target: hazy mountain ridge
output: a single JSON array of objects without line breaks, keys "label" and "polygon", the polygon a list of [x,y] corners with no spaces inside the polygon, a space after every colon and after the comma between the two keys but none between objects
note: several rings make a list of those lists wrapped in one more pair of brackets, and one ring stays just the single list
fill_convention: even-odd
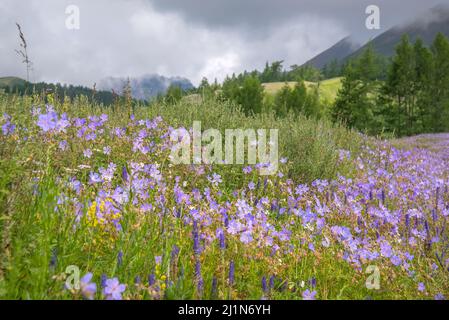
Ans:
[{"label": "hazy mountain ridge", "polygon": [[[131,88],[132,97],[139,100],[149,100],[160,94],[165,94],[170,85],[176,85],[185,90],[189,90],[194,88],[193,84],[187,78],[179,77],[167,77],[156,74],[151,74],[129,79]],[[107,77],[109,78],[102,79],[99,84],[99,88],[105,90],[114,90],[117,94],[122,94],[123,88],[127,85],[128,78],[120,77]]]}]

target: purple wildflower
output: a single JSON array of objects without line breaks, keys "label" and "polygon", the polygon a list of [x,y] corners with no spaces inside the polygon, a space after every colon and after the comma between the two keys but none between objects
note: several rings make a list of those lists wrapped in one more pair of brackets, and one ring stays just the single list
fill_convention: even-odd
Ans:
[{"label": "purple wildflower", "polygon": [[96,283],[91,282],[93,275],[92,273],[87,273],[87,274],[83,276],[80,280],[80,289],[82,294],[85,299],[93,300],[95,294],[97,289]]},{"label": "purple wildflower", "polygon": [[193,229],[192,233],[193,239],[193,249],[195,254],[198,255],[201,253],[201,250],[199,237],[198,226],[196,221],[194,221],[193,224]]},{"label": "purple wildflower", "polygon": [[264,293],[267,293],[268,292],[267,281],[266,277],[264,276],[263,276],[261,281],[262,283],[262,289]]},{"label": "purple wildflower", "polygon": [[315,297],[317,293],[316,291],[311,291],[308,289],[306,290],[302,293],[303,300],[313,300],[317,299]]},{"label": "purple wildflower", "polygon": [[423,292],[425,291],[425,287],[424,283],[420,282],[418,285],[418,291]]},{"label": "purple wildflower", "polygon": [[91,158],[93,153],[92,153],[91,149],[87,148],[89,149],[85,149],[83,152],[84,157],[87,158]]},{"label": "purple wildflower", "polygon": [[66,140],[62,140],[60,141],[58,146],[60,150],[65,151],[67,148],[68,144]]},{"label": "purple wildflower", "polygon": [[269,280],[269,285],[270,289],[274,289],[275,283],[275,277],[276,276],[272,275]]},{"label": "purple wildflower", "polygon": [[102,288],[105,288],[106,286],[107,277],[106,274],[102,274],[101,276],[101,280],[100,284]]},{"label": "purple wildflower", "polygon": [[123,166],[122,171],[122,178],[125,183],[129,182],[129,177],[128,172],[126,166]]},{"label": "purple wildflower", "polygon": [[106,280],[106,285],[103,291],[103,293],[106,297],[107,300],[122,300],[122,294],[126,289],[126,285],[124,284],[120,284],[118,278],[114,278]]},{"label": "purple wildflower", "polygon": [[103,153],[106,155],[110,155],[111,153],[111,147],[107,146],[103,147]]},{"label": "purple wildflower", "polygon": [[243,172],[246,174],[248,174],[252,172],[252,167],[250,166],[245,167],[243,168]]},{"label": "purple wildflower", "polygon": [[392,249],[388,242],[383,242],[380,244],[381,254],[382,256],[386,258],[390,258],[393,254]]},{"label": "purple wildflower", "polygon": [[13,134],[16,128],[17,127],[13,124],[12,124],[8,119],[6,123],[2,125],[2,132],[4,136]]},{"label": "purple wildflower", "polygon": [[243,243],[247,244],[253,241],[253,236],[252,238],[251,232],[252,231],[248,230],[244,232],[243,232],[240,237],[240,241]]},{"label": "purple wildflower", "polygon": [[216,230],[216,234],[218,238],[219,242],[219,246],[221,250],[224,250],[226,247],[225,241],[225,237],[223,229],[220,228]]},{"label": "purple wildflower", "polygon": [[148,282],[149,286],[153,286],[156,282],[156,279],[155,274],[150,274],[148,277]]},{"label": "purple wildflower", "polygon": [[210,183],[216,186],[218,186],[222,181],[221,176],[219,174],[213,173],[212,176],[209,176],[208,179]]},{"label": "purple wildflower", "polygon": [[436,295],[435,295],[434,299],[437,300],[446,300],[445,296],[443,294],[439,293]]},{"label": "purple wildflower", "polygon": [[45,114],[40,114],[38,117],[37,123],[36,124],[43,130],[41,131],[47,132],[56,129],[58,118],[57,114],[54,112],[49,112]]},{"label": "purple wildflower", "polygon": [[98,173],[92,172],[91,172],[89,176],[89,183],[92,184],[98,183],[102,183],[103,181],[101,177]]},{"label": "purple wildflower", "polygon": [[196,259],[195,266],[195,276],[197,287],[198,292],[201,294],[203,290],[204,282],[203,284],[203,279],[201,273],[201,264],[199,260],[200,259]]},{"label": "purple wildflower", "polygon": [[227,231],[231,234],[235,235],[236,234],[240,232],[243,228],[243,225],[239,222],[235,220],[231,220],[228,225]]}]

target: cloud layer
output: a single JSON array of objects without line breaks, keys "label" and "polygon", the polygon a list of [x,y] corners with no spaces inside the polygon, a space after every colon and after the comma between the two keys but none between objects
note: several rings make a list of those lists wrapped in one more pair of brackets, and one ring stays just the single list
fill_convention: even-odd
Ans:
[{"label": "cloud layer", "polygon": [[[244,0],[112,0],[1,0],[0,5],[0,76],[11,75],[25,77],[25,68],[14,51],[18,44],[16,21],[21,24],[29,45],[30,58],[35,62],[31,80],[91,85],[108,76],[135,77],[145,74],[159,73],[168,76],[185,76],[197,84],[203,76],[221,81],[225,75],[247,69],[262,68],[266,60],[284,60],[286,65],[301,64],[347,35],[352,34],[361,41],[380,33],[366,30],[365,25],[365,7],[373,1],[347,0],[301,0]],[[381,8],[382,31],[413,16],[438,2],[412,0],[407,2],[396,0],[376,2]],[[65,10],[68,5],[77,5],[80,10],[80,30],[68,30],[64,24],[67,17]]]}]

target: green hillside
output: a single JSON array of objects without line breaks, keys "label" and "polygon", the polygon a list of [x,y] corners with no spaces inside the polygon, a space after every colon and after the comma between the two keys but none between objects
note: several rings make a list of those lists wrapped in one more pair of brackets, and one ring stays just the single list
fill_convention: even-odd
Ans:
[{"label": "green hillside", "polygon": [[[337,95],[337,93],[341,86],[341,77],[337,77],[319,82],[320,83],[314,82],[310,82],[306,81],[305,83],[308,88],[311,88],[315,86],[319,85],[319,89],[320,97],[322,101],[328,101],[333,102]],[[286,83],[292,88],[295,86],[296,82],[274,82],[272,83],[264,83],[262,84],[264,88],[266,93],[273,95],[277,93]]]},{"label": "green hillside", "polygon": [[26,81],[20,78],[16,77],[0,77],[0,88],[13,87],[18,86],[22,86],[26,84]]}]

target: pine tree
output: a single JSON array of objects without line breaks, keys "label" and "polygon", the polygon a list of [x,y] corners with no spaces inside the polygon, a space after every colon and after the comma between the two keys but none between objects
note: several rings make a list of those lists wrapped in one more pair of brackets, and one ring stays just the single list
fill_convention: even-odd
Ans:
[{"label": "pine tree", "polygon": [[268,82],[270,82],[271,77],[272,79],[271,73],[271,69],[269,64],[267,60],[265,67],[260,77],[260,80],[265,83]]},{"label": "pine tree", "polygon": [[434,65],[433,56],[430,50],[424,46],[423,42],[419,37],[415,43],[414,47],[415,63],[415,76],[416,76],[414,89],[416,97],[416,105],[418,118],[417,119],[417,129],[416,133],[421,132],[432,132],[432,115],[433,111],[432,86],[432,80],[434,72]]},{"label": "pine tree", "polygon": [[358,59],[357,64],[357,75],[360,80],[368,81],[372,81],[377,80],[377,76],[378,72],[377,71],[376,60],[374,51],[371,42]]},{"label": "pine tree", "polygon": [[258,78],[254,76],[247,76],[244,80],[241,88],[239,88],[238,94],[237,101],[242,107],[245,113],[249,114],[254,113],[261,113],[263,106],[263,88]]},{"label": "pine tree", "polygon": [[432,46],[432,50],[434,57],[434,75],[432,83],[432,94],[434,110],[433,115],[433,123],[435,131],[443,131],[449,128],[448,120],[449,122],[449,40],[440,32],[436,37]]},{"label": "pine tree", "polygon": [[304,82],[305,81],[297,81],[297,82],[294,87],[290,94],[289,104],[291,109],[295,112],[295,114],[303,113],[305,112],[308,95],[307,88]]},{"label": "pine tree", "polygon": [[372,103],[369,97],[369,87],[363,81],[359,79],[358,74],[352,63],[354,62],[349,62],[344,71],[344,77],[342,81],[342,87],[338,92],[337,97],[331,109],[331,116],[334,121],[341,122],[352,128],[356,128],[360,130],[365,130],[371,125],[371,113]]},{"label": "pine tree", "polygon": [[282,72],[283,66],[282,68],[283,62],[284,61],[274,61],[271,65],[271,73],[272,77],[270,80],[270,82],[277,82],[282,80]]},{"label": "pine tree", "polygon": [[228,100],[235,101],[238,99],[239,87],[238,81],[235,76],[234,74],[232,77],[226,77],[223,83],[222,88],[222,94],[224,98]]},{"label": "pine tree", "polygon": [[349,127],[353,127],[355,124],[355,118],[353,114],[353,105],[356,98],[353,93],[355,92],[357,85],[357,81],[353,67],[352,63],[350,63],[345,67],[344,76],[342,82],[342,86],[338,92],[337,97],[332,107],[331,112],[331,116],[333,120],[337,122],[341,122],[345,124]]},{"label": "pine tree", "polygon": [[321,105],[320,101],[319,88],[318,86],[314,86],[308,90],[305,100],[302,112],[303,112],[303,114],[309,117],[316,118],[320,118],[322,115]]},{"label": "pine tree", "polygon": [[284,83],[286,84],[277,93],[275,97],[275,107],[276,113],[277,115],[282,117],[286,116],[291,108],[291,97],[292,91],[288,83]]},{"label": "pine tree", "polygon": [[393,107],[396,115],[395,120],[395,126],[399,135],[406,133],[409,134],[414,131],[412,127],[413,125],[414,103],[415,99],[414,94],[415,81],[416,77],[414,51],[407,35],[404,35],[401,40],[400,44],[396,48],[396,54],[391,65],[385,86],[383,91],[392,97]]}]

